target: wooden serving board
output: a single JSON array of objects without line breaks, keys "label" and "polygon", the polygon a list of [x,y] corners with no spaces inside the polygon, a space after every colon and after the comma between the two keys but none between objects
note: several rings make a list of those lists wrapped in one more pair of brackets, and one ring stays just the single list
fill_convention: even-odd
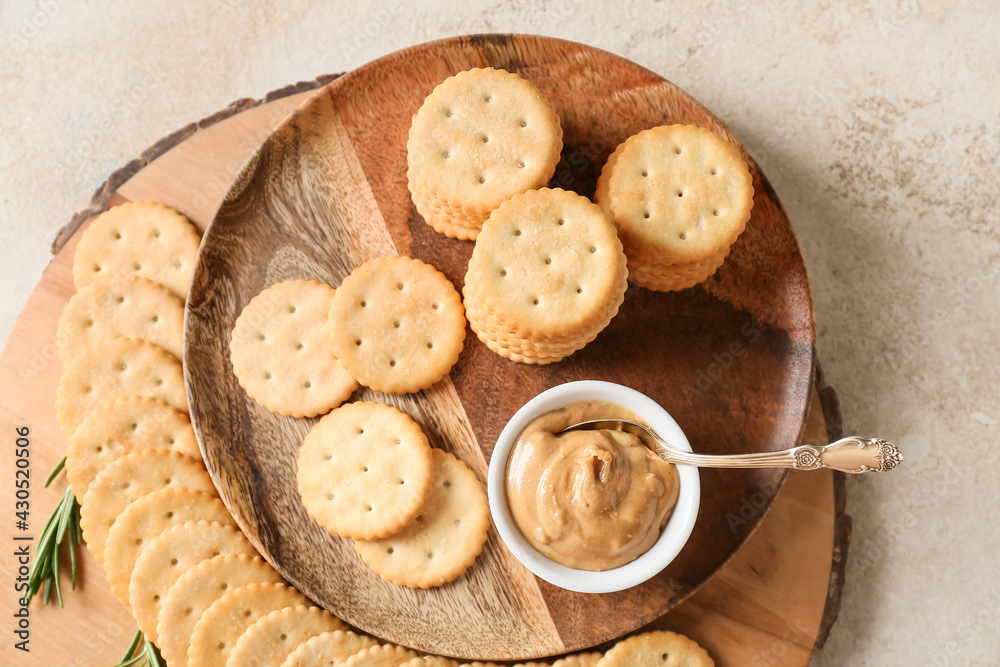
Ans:
[{"label": "wooden serving board", "polygon": [[[433,445],[457,455],[484,480],[495,439],[514,412],[539,392],[570,380],[599,379],[627,385],[653,398],[677,419],[696,452],[742,453],[793,448],[802,437],[813,379],[814,328],[809,280],[791,228],[763,173],[716,117],[673,84],[625,59],[582,45],[543,37],[493,36],[449,39],[412,47],[379,59],[333,81],[272,134],[239,175],[204,237],[189,295],[185,325],[185,372],[192,420],[210,473],[239,525],[267,559],[298,589],[349,623],[408,647],[468,659],[532,659],[590,647],[631,631],[668,611],[704,583],[750,535],[786,477],[784,470],[700,470],[702,492],[696,527],[682,552],[654,578],[630,589],[605,595],[577,594],[536,579],[504,546],[493,529],[474,566],[452,583],[423,591],[386,582],[363,564],[351,541],[332,536],[308,515],[296,489],[298,449],[314,421],[276,416],[246,396],[231,369],[229,339],[242,308],[263,289],[283,280],[305,278],[337,286],[354,267],[379,256],[406,255],[431,263],[461,288],[474,243],[446,238],[432,230],[414,210],[406,185],[406,139],[413,115],[438,83],[462,70],[486,66],[516,71],[537,86],[556,108],[564,132],[563,158],[551,183],[593,197],[593,179],[616,144],[644,129],[668,123],[695,124],[714,130],[743,152],[754,180],[754,206],[750,220],[723,267],[704,285],[671,294],[631,287],[616,317],[594,342],[556,365],[537,366],[514,363],[495,354],[471,335],[450,375],[424,392],[391,396],[361,388],[354,398],[392,403],[417,420]],[[736,525],[728,519],[750,495],[760,499],[761,512]]]},{"label": "wooden serving board", "polygon": [[[836,500],[843,497],[832,474],[823,473],[792,474],[762,523],[730,561],[694,595],[654,624],[687,633],[709,649],[719,665],[769,664],[803,665],[836,617],[849,524]],[[0,358],[0,424],[12,448],[15,427],[30,427],[32,488],[30,526],[27,532],[15,531],[13,517],[0,528],[6,551],[0,559],[0,582],[12,589],[18,573],[18,561],[12,556],[14,537],[38,537],[44,520],[66,488],[61,478],[48,489],[40,488],[46,473],[65,452],[65,442],[55,421],[54,398],[60,370],[55,344],[56,323],[63,307],[73,292],[71,263],[80,228],[92,212],[86,212],[56,242],[56,254],[25,307]],[[243,100],[198,125],[186,126],[119,171],[95,198],[95,211],[129,200],[154,199],[182,210],[203,230],[212,218],[229,183],[251,152],[309,93],[280,97],[286,90],[271,95],[266,105]],[[101,567],[82,549],[78,591],[65,590],[66,609],[32,603],[30,655],[15,650],[12,641],[0,642],[0,664],[115,664],[135,629],[129,615],[107,588]],[[840,421],[834,400],[821,405],[815,388],[805,441],[822,444]],[[766,505],[751,492],[732,518],[737,525],[763,515]],[[0,597],[0,614],[11,619],[17,601],[12,594]],[[13,484],[5,484],[0,492],[0,506],[14,508]],[[13,479],[14,456],[0,458],[4,479]],[[291,90],[310,89],[318,84],[309,81]]]}]

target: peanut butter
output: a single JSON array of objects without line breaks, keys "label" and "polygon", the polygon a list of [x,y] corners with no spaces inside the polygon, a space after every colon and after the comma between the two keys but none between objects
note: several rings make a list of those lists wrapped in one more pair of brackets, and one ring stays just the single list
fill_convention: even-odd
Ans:
[{"label": "peanut butter", "polygon": [[572,568],[596,571],[608,570],[635,560],[655,543],[669,518],[677,499],[679,479],[675,466],[662,460],[635,435],[613,430],[582,430],[560,433],[567,426],[591,419],[622,418],[641,421],[636,415],[621,407],[607,402],[587,401],[574,403],[536,418],[519,434],[508,462],[506,480],[507,500],[517,527],[535,549],[552,560]]}]

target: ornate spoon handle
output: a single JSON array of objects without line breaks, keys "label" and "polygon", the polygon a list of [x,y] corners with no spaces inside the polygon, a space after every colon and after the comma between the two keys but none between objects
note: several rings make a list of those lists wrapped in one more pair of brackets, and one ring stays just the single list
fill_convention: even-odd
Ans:
[{"label": "ornate spoon handle", "polygon": [[705,467],[738,468],[782,467],[803,470],[816,470],[826,468],[854,474],[869,472],[885,472],[898,466],[905,459],[895,444],[882,439],[850,436],[824,446],[804,445],[776,452],[736,455],[701,455],[677,450],[657,444],[657,453],[668,462]]}]

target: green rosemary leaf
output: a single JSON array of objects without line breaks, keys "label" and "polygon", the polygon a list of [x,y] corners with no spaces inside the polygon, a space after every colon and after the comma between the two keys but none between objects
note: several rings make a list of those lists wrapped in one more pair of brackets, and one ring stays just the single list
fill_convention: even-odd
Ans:
[{"label": "green rosemary leaf", "polygon": [[59,572],[59,543],[57,539],[53,552],[51,574],[51,578],[54,583],[54,586],[59,604],[61,608],[64,606],[61,591]]},{"label": "green rosemary leaf", "polygon": [[119,662],[115,667],[126,667],[135,663],[144,657],[143,653],[133,656],[140,642],[143,638],[142,632],[138,630],[137,631],[128,649]]},{"label": "green rosemary leaf", "polygon": [[65,466],[67,458],[65,455],[57,464],[51,472],[47,478],[44,483],[44,487],[47,488],[57,475],[62,471]]},{"label": "green rosemary leaf", "polygon": [[163,667],[162,659],[156,646],[146,639],[145,642],[145,652],[147,663],[147,667]]},{"label": "green rosemary leaf", "polygon": [[77,568],[75,548],[80,544],[79,505],[71,490],[67,489],[62,498],[46,522],[38,542],[35,558],[29,573],[27,596],[29,600],[41,591],[43,592],[43,603],[47,605],[54,587],[61,607],[64,605],[59,578],[60,567],[59,550],[68,533],[71,564],[71,575],[75,589]]}]

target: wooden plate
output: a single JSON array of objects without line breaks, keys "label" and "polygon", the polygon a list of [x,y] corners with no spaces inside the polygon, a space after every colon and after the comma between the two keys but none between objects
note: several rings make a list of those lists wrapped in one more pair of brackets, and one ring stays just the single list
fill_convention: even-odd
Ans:
[{"label": "wooden plate", "polygon": [[[239,176],[205,236],[188,303],[185,337],[185,365],[193,420],[211,474],[242,529],[267,558],[299,589],[355,626],[393,642],[436,653],[469,658],[524,659],[588,647],[626,633],[671,609],[710,577],[751,534],[785,479],[783,471],[702,470],[703,497],[697,525],[686,549],[658,577],[629,591],[607,595],[572,594],[535,579],[511,557],[493,531],[475,566],[453,584],[425,591],[398,588],[378,578],[361,562],[349,542],[330,535],[307,516],[295,489],[295,458],[311,422],[272,415],[247,397],[230,371],[228,343],[231,328],[242,307],[263,288],[288,278],[311,278],[337,285],[354,266],[379,255],[408,254],[436,265],[460,287],[472,245],[435,234],[414,211],[405,188],[405,139],[411,116],[437,83],[464,68],[492,66],[519,72],[538,86],[556,106],[564,125],[566,149],[552,184],[592,196],[598,170],[615,145],[638,130],[665,123],[692,123],[710,128],[740,146],[719,120],[677,87],[629,61],[583,45],[541,37],[473,36],[420,45],[377,60],[332,82],[272,134]],[[510,415],[531,396],[560,382],[591,378],[622,382],[655,398],[678,420],[697,452],[732,453],[787,448],[800,441],[809,405],[815,336],[809,283],[794,235],[770,185],[744,150],[754,176],[755,202],[751,221],[719,273],[706,284],[680,293],[662,294],[631,287],[620,313],[594,343],[564,362],[546,367],[518,365],[495,355],[471,336],[450,377],[418,395],[386,396],[361,389],[355,397],[393,403],[421,422],[433,445],[455,452],[484,479],[492,444]]]}]

